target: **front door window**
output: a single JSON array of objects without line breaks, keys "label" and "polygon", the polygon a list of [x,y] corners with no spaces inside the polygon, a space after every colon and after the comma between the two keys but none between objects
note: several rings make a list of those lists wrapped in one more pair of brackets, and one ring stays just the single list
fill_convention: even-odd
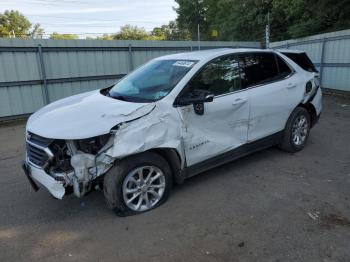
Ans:
[{"label": "front door window", "polygon": [[204,67],[189,83],[187,87],[187,91],[192,92],[193,90],[200,89],[209,91],[216,96],[225,94],[241,90],[241,73],[237,56],[233,55],[221,57],[214,60]]}]

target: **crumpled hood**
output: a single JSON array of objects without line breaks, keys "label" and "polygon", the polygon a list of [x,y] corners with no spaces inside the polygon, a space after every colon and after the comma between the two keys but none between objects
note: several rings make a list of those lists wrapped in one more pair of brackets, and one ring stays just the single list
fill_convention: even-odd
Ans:
[{"label": "crumpled hood", "polygon": [[72,96],[52,103],[44,107],[32,115],[29,119],[27,125],[27,131],[47,138],[62,139],[82,139],[105,134],[109,132],[111,128],[120,123],[138,118],[147,114],[154,109],[156,103],[137,103],[127,102],[104,96],[99,90]]}]

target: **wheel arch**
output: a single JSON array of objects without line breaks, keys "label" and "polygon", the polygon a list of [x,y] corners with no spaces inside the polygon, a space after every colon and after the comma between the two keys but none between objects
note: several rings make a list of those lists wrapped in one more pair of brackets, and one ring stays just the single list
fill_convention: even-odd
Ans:
[{"label": "wheel arch", "polygon": [[118,162],[123,161],[127,159],[136,155],[141,155],[148,152],[152,152],[155,153],[164,158],[164,160],[168,163],[172,173],[173,177],[175,183],[180,184],[184,181],[185,177],[182,166],[182,159],[180,154],[177,149],[173,148],[153,148],[148,150],[125,156],[126,157],[116,159],[116,160],[115,164],[118,165]]},{"label": "wheel arch", "polygon": [[310,115],[311,121],[311,127],[313,127],[317,121],[317,115],[316,110],[313,104],[309,102],[308,102],[304,104],[302,103],[301,103],[296,107],[301,107],[307,110]]},{"label": "wheel arch", "polygon": [[154,152],[158,154],[164,158],[168,163],[172,172],[174,181],[175,183],[180,184],[184,181],[184,176],[182,170],[181,163],[182,163],[180,154],[179,153],[176,149],[172,148],[156,148],[146,151],[147,152]]}]

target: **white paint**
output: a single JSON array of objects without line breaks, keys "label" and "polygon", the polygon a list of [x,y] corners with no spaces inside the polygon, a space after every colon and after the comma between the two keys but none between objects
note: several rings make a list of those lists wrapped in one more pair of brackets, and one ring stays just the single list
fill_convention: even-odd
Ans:
[{"label": "white paint", "polygon": [[31,177],[45,187],[55,198],[62,199],[65,193],[65,189],[62,184],[57,181],[52,177],[47,174],[44,170],[34,167],[30,164],[29,166],[31,173]]},{"label": "white paint", "polygon": [[248,141],[253,141],[275,133],[284,129],[287,120],[290,114],[293,110],[300,102],[302,100],[305,88],[305,82],[303,78],[301,78],[299,74],[293,74],[293,75],[280,81],[267,84],[260,87],[253,88],[249,90],[250,104],[250,113],[248,137]]},{"label": "white paint", "polygon": [[[64,99],[48,105],[31,116],[27,125],[27,130],[43,137],[68,140],[81,139],[97,136],[109,133],[114,126],[119,125],[113,132],[110,144],[99,158],[107,161],[98,160],[97,175],[101,175],[109,169],[115,159],[124,157],[156,148],[173,148],[180,154],[182,167],[186,162],[188,166],[195,164],[231,150],[244,144],[283,130],[290,113],[300,103],[307,101],[311,94],[305,94],[305,84],[309,81],[313,81],[313,87],[316,91],[316,82],[314,74],[307,72],[302,69],[286,56],[280,55],[294,68],[294,74],[283,80],[215,97],[213,102],[205,103],[203,116],[196,114],[192,105],[177,108],[173,106],[175,99],[192,77],[207,63],[216,57],[237,52],[271,52],[271,50],[241,49],[216,49],[204,51],[164,56],[156,59],[199,60],[194,66],[168,95],[162,99],[153,103],[136,103],[126,102],[104,96],[98,91],[89,92]],[[56,198],[61,198],[64,193],[64,187],[43,171],[33,168],[33,177],[47,188]],[[322,107],[321,99],[322,95],[320,88],[312,102],[316,109],[318,115],[321,111]],[[74,167],[82,174],[86,174],[84,168],[80,169],[78,164]],[[89,162],[88,169],[93,163],[93,155]]]},{"label": "white paint", "polygon": [[35,113],[29,119],[27,125],[27,130],[33,133],[47,138],[64,139],[79,139],[88,138],[109,133],[110,129],[119,123],[131,120],[149,113],[155,106],[153,103],[132,103],[119,100],[104,96],[98,90],[73,96],[57,101],[46,106]]},{"label": "white paint", "polygon": [[182,150],[181,145],[182,136],[181,119],[176,109],[162,100],[159,100],[154,110],[150,114],[131,122],[120,126],[119,130],[115,133],[114,145],[111,149],[107,151],[108,155],[118,158],[145,151],[152,148],[172,148],[177,149],[180,155]]},{"label": "white paint", "polygon": [[220,96],[216,97],[213,102],[205,104],[204,115],[199,115],[195,113],[192,105],[182,108],[178,108],[179,112],[182,116],[184,124],[183,135],[185,150],[187,164],[190,165],[203,161],[209,158],[231,150],[247,142],[247,136],[249,113],[248,91],[244,91]]}]

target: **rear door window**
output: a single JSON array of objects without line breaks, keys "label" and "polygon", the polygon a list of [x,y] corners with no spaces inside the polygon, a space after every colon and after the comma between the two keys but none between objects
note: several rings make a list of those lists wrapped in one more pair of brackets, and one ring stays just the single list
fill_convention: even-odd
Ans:
[{"label": "rear door window", "polygon": [[279,76],[281,79],[286,77],[290,75],[292,72],[291,68],[287,65],[287,64],[280,56],[276,55],[276,60],[279,72]]},{"label": "rear door window", "polygon": [[240,61],[240,65],[243,70],[242,83],[242,87],[248,87],[274,81],[279,78],[279,73],[274,53],[260,52],[254,53],[247,53],[239,55]]},{"label": "rear door window", "polygon": [[311,72],[317,72],[317,71],[311,60],[309,58],[306,53],[293,53],[283,52],[281,53],[285,55],[298,65],[305,70]]}]

